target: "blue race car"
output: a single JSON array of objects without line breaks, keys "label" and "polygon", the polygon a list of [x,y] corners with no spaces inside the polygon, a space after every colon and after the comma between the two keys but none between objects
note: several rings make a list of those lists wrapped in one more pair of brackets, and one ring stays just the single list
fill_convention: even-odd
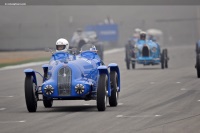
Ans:
[{"label": "blue race car", "polygon": [[[49,64],[42,65],[44,74],[40,74],[40,73],[32,69],[24,69],[25,77],[25,96],[27,108],[29,112],[36,112],[37,108],[37,101],[43,101],[44,107],[49,108],[53,106],[53,100],[97,100],[97,107],[98,111],[104,111],[107,105],[107,101],[109,98],[109,106],[117,106],[118,102],[118,97],[120,90],[120,71],[118,65],[115,63],[111,63],[106,67],[98,55],[94,46],[90,50],[86,50],[85,51],[83,47],[79,55],[74,54],[70,54],[66,52],[57,52],[53,53],[51,58]],[[42,85],[38,85],[36,74],[38,74],[43,77],[43,81]],[[42,96],[42,98],[38,96]]]},{"label": "blue race car", "polygon": [[161,52],[159,44],[154,41],[150,40],[139,40],[136,42],[132,42],[132,45],[129,40],[128,46],[127,44],[126,47],[126,60],[125,58],[127,69],[130,69],[130,66],[128,65],[132,64],[132,68],[135,69],[136,65],[136,63],[146,65],[157,65],[161,64],[161,68],[164,69],[164,68],[168,68],[168,62],[169,58],[168,57],[168,53],[167,49],[163,49],[162,54]]}]

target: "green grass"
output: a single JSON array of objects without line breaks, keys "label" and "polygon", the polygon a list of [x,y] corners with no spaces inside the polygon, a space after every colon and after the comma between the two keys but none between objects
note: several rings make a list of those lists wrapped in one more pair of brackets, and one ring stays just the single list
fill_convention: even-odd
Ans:
[{"label": "green grass", "polygon": [[44,57],[46,58],[41,58],[26,60],[17,62],[9,63],[0,63],[0,68],[8,66],[16,65],[28,63],[33,62],[47,61],[51,58],[48,57]]}]

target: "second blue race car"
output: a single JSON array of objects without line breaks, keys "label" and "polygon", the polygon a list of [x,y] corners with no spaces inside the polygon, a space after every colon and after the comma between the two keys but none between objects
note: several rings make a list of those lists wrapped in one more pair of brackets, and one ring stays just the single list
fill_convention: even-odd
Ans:
[{"label": "second blue race car", "polygon": [[168,68],[168,62],[169,58],[168,57],[168,53],[167,49],[163,49],[161,53],[161,50],[160,45],[156,42],[152,40],[140,39],[139,40],[135,42],[136,41],[129,40],[128,44],[125,46],[126,52],[126,58],[125,58],[127,69],[130,69],[130,64],[132,64],[132,68],[135,69],[136,65],[136,64],[151,65],[157,65],[161,64],[161,68],[164,69],[164,68]]}]

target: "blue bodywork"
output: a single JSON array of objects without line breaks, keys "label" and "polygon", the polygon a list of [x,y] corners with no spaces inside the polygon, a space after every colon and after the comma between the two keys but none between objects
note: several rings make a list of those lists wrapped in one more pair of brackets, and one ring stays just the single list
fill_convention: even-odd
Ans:
[{"label": "blue bodywork", "polygon": [[161,53],[159,44],[158,44],[155,42],[151,40],[138,40],[135,45],[135,51],[134,49],[135,58],[134,58],[131,60],[135,63],[146,65],[156,65],[160,64],[161,60],[160,57]]},{"label": "blue bodywork", "polygon": [[[118,87],[117,91],[120,92],[120,71],[118,65],[114,63],[109,64],[108,66],[104,65],[97,53],[93,51],[84,51],[82,52],[78,55],[74,55],[64,52],[57,52],[53,54],[49,62],[49,64],[44,64],[42,67],[44,72],[47,76],[43,76],[43,82],[41,86],[41,87],[37,84],[37,80],[36,73],[40,74],[41,76],[43,75],[32,69],[25,69],[24,71],[26,75],[32,75],[33,77],[33,82],[36,84],[37,88],[37,92],[45,96],[46,97],[56,100],[80,100],[78,99],[89,100],[96,99],[96,96],[98,80],[100,74],[106,74],[108,79],[107,86],[107,93],[108,97],[111,96],[110,74],[111,71],[115,71],[117,73],[118,79]],[[45,91],[45,87],[46,87],[50,85],[54,88],[53,93],[49,95]],[[80,84],[84,85],[84,91],[80,93],[79,94],[76,90],[76,86]]]}]

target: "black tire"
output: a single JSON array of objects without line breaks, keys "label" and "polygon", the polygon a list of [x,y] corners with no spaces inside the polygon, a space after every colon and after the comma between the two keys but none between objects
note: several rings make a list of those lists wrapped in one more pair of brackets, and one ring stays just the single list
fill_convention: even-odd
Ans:
[{"label": "black tire", "polygon": [[125,48],[125,58],[126,66],[129,71],[130,68],[130,61],[129,52],[128,45],[126,45]]},{"label": "black tire", "polygon": [[33,77],[31,75],[27,75],[25,78],[25,97],[27,109],[29,112],[36,112],[37,108],[37,97],[36,93],[35,84],[33,82]]},{"label": "black tire", "polygon": [[161,69],[164,69],[165,67],[165,60],[164,49],[163,52],[161,54]]},{"label": "black tire", "polygon": [[107,97],[106,93],[107,89],[107,85],[106,82],[107,84],[106,78],[106,74],[101,74],[99,77],[99,79],[97,89],[97,107],[98,111],[105,111],[107,104]]},{"label": "black tire", "polygon": [[129,71],[130,68],[130,61],[128,59],[126,62],[126,66]]},{"label": "black tire", "polygon": [[51,108],[53,104],[53,99],[51,99],[43,95],[43,104],[45,108]]},{"label": "black tire", "polygon": [[169,58],[168,57],[168,53],[167,49],[164,49],[165,62],[165,68],[168,68],[168,62]]},{"label": "black tire", "polygon": [[197,73],[197,77],[200,78],[200,54],[197,54],[196,61],[196,65]]},{"label": "black tire", "polygon": [[[43,104],[45,108],[49,108],[52,107],[53,103],[53,99],[51,99],[43,95]],[[47,77],[48,69],[44,69],[44,77],[43,82],[44,82],[46,78],[47,80]]]},{"label": "black tire", "polygon": [[118,98],[119,94],[117,90],[117,75],[115,71],[111,71],[110,74],[111,88],[111,96],[109,98],[109,103],[111,107],[114,107],[118,105]]},{"label": "black tire", "polygon": [[132,63],[132,69],[135,69],[136,64],[134,63]]}]

